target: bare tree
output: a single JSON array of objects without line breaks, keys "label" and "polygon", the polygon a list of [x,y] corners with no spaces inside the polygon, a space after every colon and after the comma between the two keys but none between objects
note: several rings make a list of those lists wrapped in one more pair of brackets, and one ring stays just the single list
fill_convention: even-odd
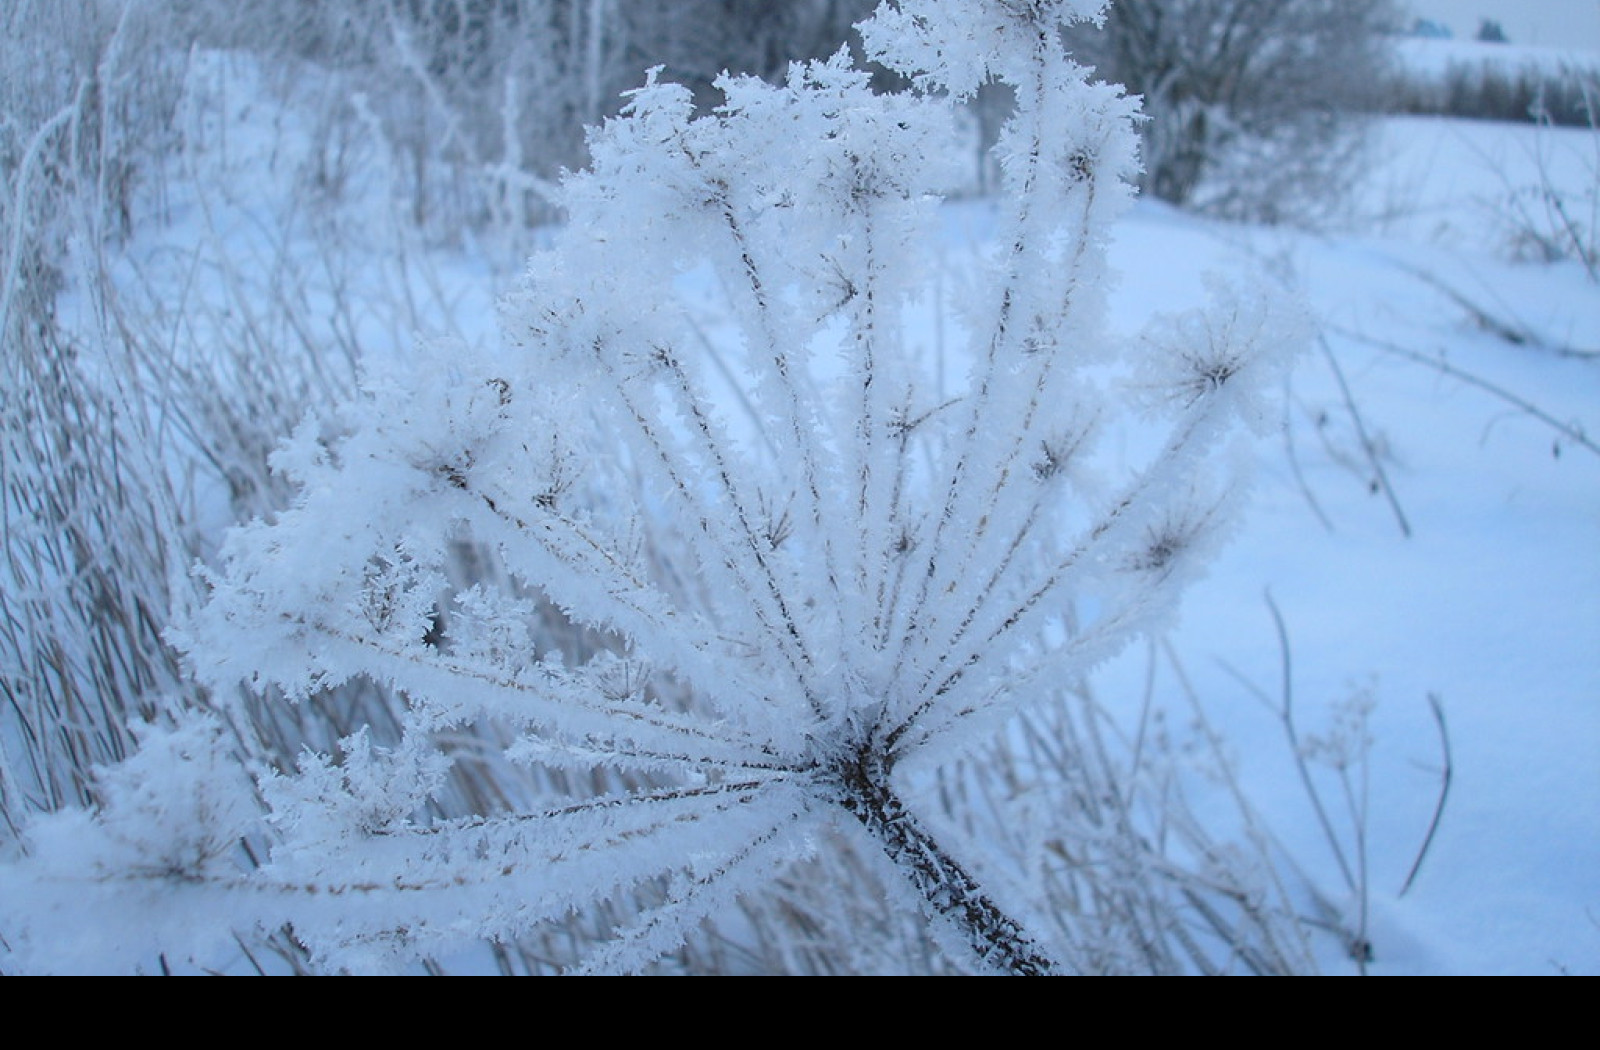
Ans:
[{"label": "bare tree", "polygon": [[1334,205],[1356,169],[1354,161],[1364,138],[1361,117],[1383,80],[1389,53],[1383,32],[1393,24],[1390,0],[1116,0],[1100,26],[1078,25],[1069,35],[1077,59],[1095,66],[1100,76],[1144,97],[1147,121],[1143,128],[1144,190],[1164,200],[1220,214],[1269,221],[1316,218]]},{"label": "bare tree", "polygon": [[648,59],[640,67],[663,64],[671,78],[690,86],[700,100],[720,98],[713,84],[721,73],[729,70],[758,76],[770,81],[782,78],[790,62],[828,57],[852,36],[854,23],[867,16],[875,5],[868,0],[807,0],[774,5],[764,0],[681,0],[673,5],[651,5],[633,15],[639,54]]}]

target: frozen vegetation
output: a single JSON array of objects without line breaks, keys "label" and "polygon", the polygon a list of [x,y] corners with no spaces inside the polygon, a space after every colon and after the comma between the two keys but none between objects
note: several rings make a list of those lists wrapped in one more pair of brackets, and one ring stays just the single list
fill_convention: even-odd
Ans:
[{"label": "frozen vegetation", "polygon": [[[1136,196],[1135,104],[1070,63],[1053,26],[1098,4],[1011,0],[955,5],[904,0],[866,25],[864,46],[910,85],[887,91],[841,53],[771,80],[725,77],[718,98],[653,75],[591,139],[586,170],[560,181],[489,124],[440,122],[437,154],[395,132],[395,96],[366,95],[313,64],[285,72],[238,46],[164,59],[131,14],[109,20],[77,86],[10,81],[5,102],[5,567],[0,661],[0,972],[1600,973],[1600,287],[1596,267],[1600,135],[1588,128],[1386,117],[1319,231],[1219,221]],[[596,114],[610,5],[544,4],[577,25],[573,109]],[[993,191],[972,197],[974,114],[997,80],[1012,89]],[[398,30],[387,36],[436,117],[451,114],[446,65],[422,61]],[[21,5],[10,28],[48,35],[47,6]],[[501,125],[520,120],[508,76]]]}]

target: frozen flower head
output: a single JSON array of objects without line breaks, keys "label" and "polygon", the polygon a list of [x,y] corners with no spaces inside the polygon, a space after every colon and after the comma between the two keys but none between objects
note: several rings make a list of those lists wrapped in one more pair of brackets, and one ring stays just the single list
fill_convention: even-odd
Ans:
[{"label": "frozen flower head", "polygon": [[1205,308],[1155,318],[1142,336],[1146,354],[1135,380],[1137,398],[1154,411],[1188,411],[1204,404],[1218,423],[1240,422],[1259,435],[1274,425],[1275,386],[1281,381],[1297,349],[1306,343],[1306,319],[1299,310],[1257,293],[1245,292],[1209,278],[1210,304]]},{"label": "frozen flower head", "polygon": [[883,5],[874,17],[860,26],[869,57],[913,78],[920,86],[945,90],[960,100],[971,96],[987,79],[1018,81],[1041,46],[1049,47],[1061,23],[1100,19],[1106,0],[903,0],[896,6]]},{"label": "frozen flower head", "polygon": [[[438,953],[656,899],[584,958],[601,972],[642,968],[797,860],[837,842],[872,866],[895,901],[921,911],[946,957],[972,969],[1028,974],[1104,964],[1036,916],[1024,890],[956,839],[929,796],[932,777],[987,744],[1159,621],[1206,558],[1232,501],[1204,472],[1233,423],[1263,415],[1256,394],[1277,338],[1270,311],[1226,301],[1208,315],[1161,324],[1144,344],[1148,402],[1166,409],[1142,463],[1098,446],[1140,407],[1113,387],[1123,347],[1104,322],[1111,223],[1128,203],[1135,104],[1066,58],[1059,20],[1098,14],[1101,4],[1060,0],[906,0],[866,25],[871,52],[935,90],[882,95],[843,56],[798,67],[783,85],[727,77],[722,107],[696,116],[684,91],[651,81],[592,141],[593,168],[565,181],[567,221],[503,305],[504,348],[479,354],[447,343],[422,346],[412,372],[377,371],[327,440],[307,432],[280,460],[301,486],[293,507],[230,538],[207,605],[174,641],[219,698],[241,682],[299,699],[361,679],[405,705],[397,744],[349,736],[342,762],[312,758],[263,784],[272,852],[243,882],[267,929],[289,923],[317,963],[336,968]],[[961,99],[991,77],[1011,84],[1018,104],[997,144],[1002,173],[993,246],[953,306],[928,263],[944,248],[940,163]],[[216,807],[182,817],[188,836],[135,844],[187,878],[210,878],[240,822]],[[466,738],[489,768],[530,768],[528,785],[451,817],[437,791]],[[1121,881],[1130,835],[1075,867]],[[1064,741],[1063,769],[1101,761]]]}]

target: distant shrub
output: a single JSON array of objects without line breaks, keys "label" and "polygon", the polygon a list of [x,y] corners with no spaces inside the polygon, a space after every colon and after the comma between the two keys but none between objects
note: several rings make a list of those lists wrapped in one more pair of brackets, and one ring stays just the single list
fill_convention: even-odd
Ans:
[{"label": "distant shrub", "polygon": [[1397,73],[1384,97],[1384,108],[1387,112],[1416,115],[1435,115],[1514,122],[1543,122],[1554,126],[1581,127],[1594,125],[1596,100],[1600,98],[1600,67],[1563,64],[1559,66],[1515,65],[1487,57],[1479,61],[1451,60],[1440,74],[1408,70]]}]

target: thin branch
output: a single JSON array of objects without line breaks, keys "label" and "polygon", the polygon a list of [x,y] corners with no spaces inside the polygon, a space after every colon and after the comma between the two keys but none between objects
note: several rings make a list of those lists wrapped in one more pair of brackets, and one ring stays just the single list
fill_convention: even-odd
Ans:
[{"label": "thin branch", "polygon": [[1453,365],[1442,356],[1424,354],[1397,344],[1348,330],[1337,329],[1341,335],[1364,342],[1385,352],[1428,367],[1483,391],[1551,428],[1559,437],[1600,457],[1600,444],[1588,436],[1580,425],[1561,421],[1528,400],[1482,377]]},{"label": "thin branch", "polygon": [[1340,388],[1343,401],[1356,429],[1363,452],[1374,472],[1375,479],[1395,515],[1403,536],[1410,539],[1412,529],[1377,453],[1375,443],[1368,433],[1362,416],[1343,371],[1326,337],[1319,333],[1316,340]]},{"label": "thin branch", "polygon": [[1279,646],[1281,663],[1281,704],[1279,716],[1286,733],[1297,772],[1313,808],[1324,835],[1335,857],[1347,887],[1354,893],[1357,889],[1357,883],[1345,854],[1322,802],[1320,793],[1311,779],[1293,716],[1293,692],[1291,651],[1285,622],[1275,601],[1269,592],[1264,596],[1273,620]]},{"label": "thin branch", "polygon": [[1453,776],[1453,764],[1450,740],[1442,704],[1438,694],[1431,692],[1426,696],[1439,734],[1443,760],[1439,794],[1424,839],[1399,891],[1398,896],[1403,896],[1409,891],[1426,857],[1436,833],[1447,801]]}]

